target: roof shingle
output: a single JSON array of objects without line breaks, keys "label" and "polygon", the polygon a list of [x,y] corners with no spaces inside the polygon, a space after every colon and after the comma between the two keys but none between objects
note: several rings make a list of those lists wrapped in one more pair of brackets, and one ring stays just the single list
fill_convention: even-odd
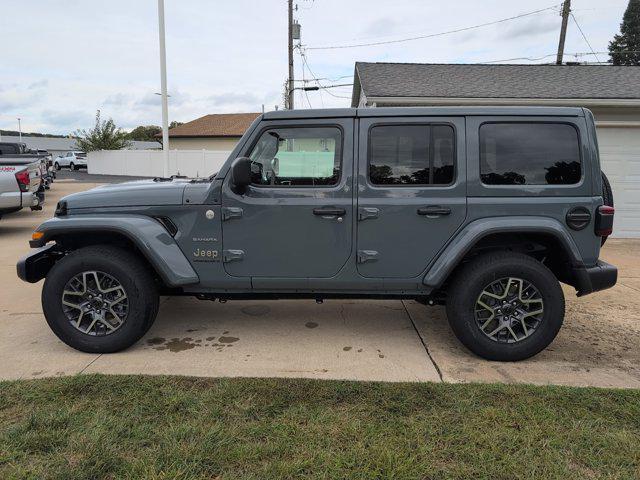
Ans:
[{"label": "roof shingle", "polygon": [[[356,76],[366,97],[438,97],[461,98],[507,98],[574,99],[640,99],[640,66],[578,65],[526,65],[440,64],[378,63],[356,62]],[[359,92],[355,87],[353,101],[357,103]]]},{"label": "roof shingle", "polygon": [[209,114],[179,126],[169,129],[169,137],[241,137],[252,123],[261,113],[237,113],[235,114]]}]

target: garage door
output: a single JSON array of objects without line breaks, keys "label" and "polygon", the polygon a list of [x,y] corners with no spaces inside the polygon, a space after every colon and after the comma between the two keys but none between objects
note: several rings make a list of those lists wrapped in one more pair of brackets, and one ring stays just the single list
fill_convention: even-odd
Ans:
[{"label": "garage door", "polygon": [[597,130],[602,169],[610,179],[614,195],[616,214],[615,212],[614,237],[640,237],[640,127],[622,128],[599,127]]}]

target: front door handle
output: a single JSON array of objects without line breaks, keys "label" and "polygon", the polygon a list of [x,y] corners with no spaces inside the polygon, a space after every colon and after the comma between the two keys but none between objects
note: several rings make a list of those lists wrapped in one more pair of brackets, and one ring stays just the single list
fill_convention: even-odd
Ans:
[{"label": "front door handle", "polygon": [[342,216],[346,214],[346,209],[329,206],[324,207],[313,208],[313,214],[319,216]]},{"label": "front door handle", "polygon": [[422,216],[426,216],[430,218],[441,216],[449,215],[451,213],[451,209],[449,207],[445,207],[438,205],[430,205],[430,206],[418,208],[417,210],[417,214]]}]

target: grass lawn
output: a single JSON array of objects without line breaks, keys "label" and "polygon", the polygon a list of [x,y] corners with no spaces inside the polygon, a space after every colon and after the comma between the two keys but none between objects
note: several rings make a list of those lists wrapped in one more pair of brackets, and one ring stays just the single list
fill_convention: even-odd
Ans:
[{"label": "grass lawn", "polygon": [[499,385],[399,384],[273,379],[204,379],[164,377],[80,375],[64,378],[0,383],[0,478],[49,478],[72,479],[107,478],[235,478],[275,479],[301,477],[336,479],[341,478],[471,478],[475,479],[552,478],[640,478],[640,391]]}]

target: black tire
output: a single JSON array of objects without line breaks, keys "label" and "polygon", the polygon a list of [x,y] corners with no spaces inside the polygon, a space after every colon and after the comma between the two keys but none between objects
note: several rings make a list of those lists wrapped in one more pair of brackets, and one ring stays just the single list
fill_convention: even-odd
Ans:
[{"label": "black tire", "polygon": [[[609,181],[606,175],[601,171],[602,176],[603,192],[603,199],[604,205],[611,206],[609,207],[614,207],[614,199],[612,189]],[[604,236],[606,237],[602,237],[601,245],[604,245],[608,237]]]},{"label": "black tire", "polygon": [[[446,310],[449,323],[456,336],[469,350],[488,360],[507,361],[517,361],[532,357],[547,347],[555,338],[563,322],[565,309],[564,295],[559,283],[551,271],[540,262],[524,254],[502,251],[481,255],[462,267],[449,286]],[[514,343],[500,343],[484,334],[476,319],[475,311],[476,303],[482,291],[491,283],[504,277],[517,277],[531,283],[538,291],[544,303],[544,308],[540,322],[531,335]]]},{"label": "black tire", "polygon": [[[137,342],[152,326],[159,308],[159,297],[154,279],[147,266],[132,254],[120,248],[99,245],[82,248],[67,255],[53,266],[46,278],[42,292],[42,305],[46,320],[52,330],[64,343],[80,351],[92,353],[111,353],[125,349]],[[124,289],[128,300],[128,313],[122,326],[112,333],[102,336],[87,335],[73,326],[63,310],[62,301],[63,290],[68,281],[78,274],[85,271],[98,271],[106,273],[118,281]]]},{"label": "black tire", "polygon": [[72,170],[77,170],[77,169],[72,161],[71,163],[70,161],[69,169]]},{"label": "black tire", "polygon": [[61,168],[58,162],[55,162],[54,166],[55,170],[59,171]]}]

